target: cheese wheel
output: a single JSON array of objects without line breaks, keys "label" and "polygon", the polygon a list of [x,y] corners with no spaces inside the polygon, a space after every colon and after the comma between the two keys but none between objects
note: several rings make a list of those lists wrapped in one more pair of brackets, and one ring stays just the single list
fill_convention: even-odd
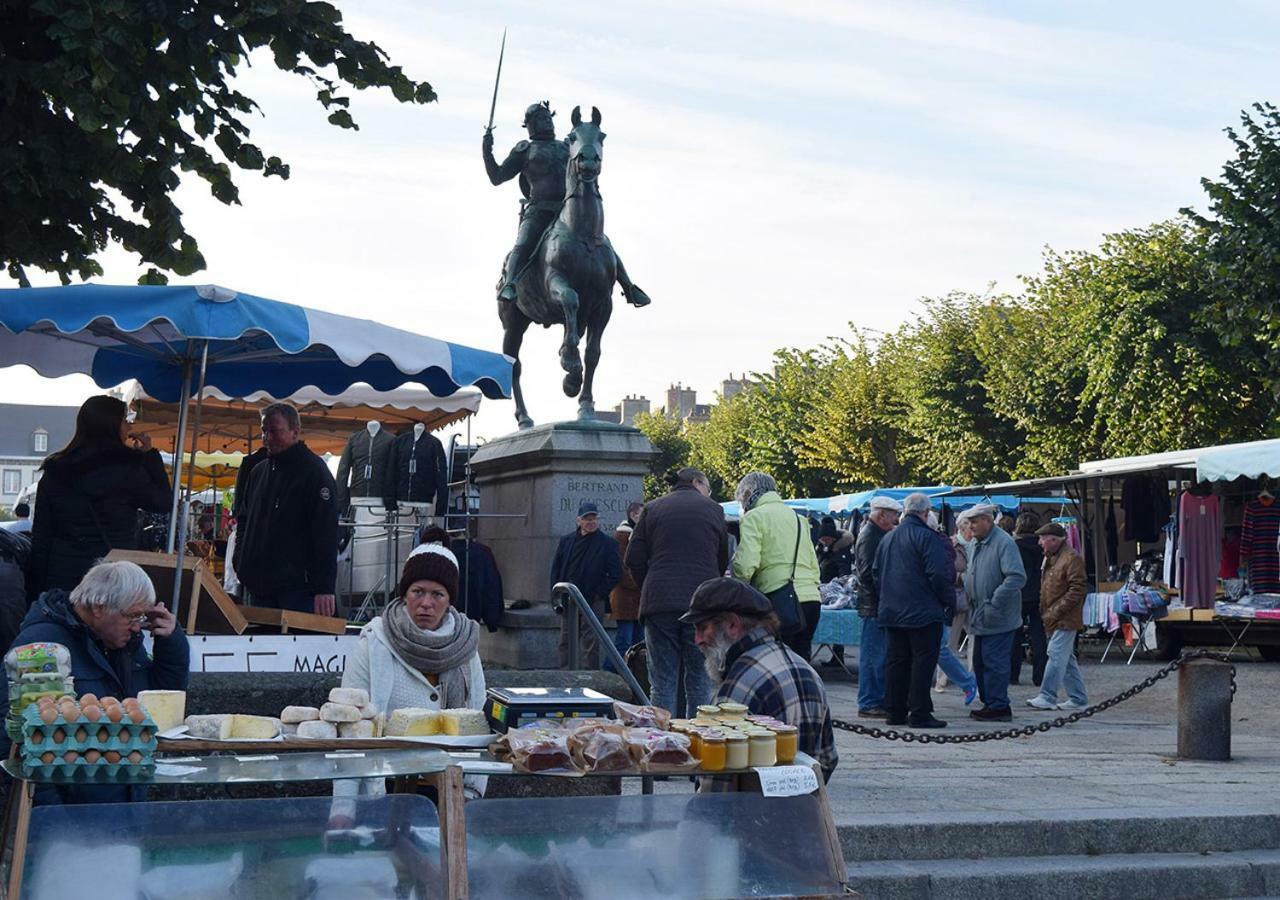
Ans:
[{"label": "cheese wheel", "polygon": [[360,707],[369,705],[370,699],[366,690],[359,688],[352,688],[338,687],[332,689],[329,695],[330,703],[342,704]]},{"label": "cheese wheel", "polygon": [[386,736],[428,736],[440,734],[440,719],[437,711],[423,708],[401,708],[393,711],[388,719],[385,731]]},{"label": "cheese wheel", "polygon": [[158,731],[166,731],[184,722],[186,701],[186,692],[177,690],[149,690],[139,692],[137,699],[155,723]]},{"label": "cheese wheel", "polygon": [[358,721],[362,718],[358,706],[333,702],[329,702],[322,705],[320,709],[320,717],[323,721],[333,723],[342,723]]},{"label": "cheese wheel", "polygon": [[320,712],[318,708],[306,706],[286,706],[281,713],[280,718],[281,722],[287,724],[295,724],[306,721],[316,720],[320,718]]},{"label": "cheese wheel", "polygon": [[338,735],[343,738],[355,738],[362,739],[373,738],[375,735],[374,720],[363,719],[356,722],[347,723],[343,723],[338,726]]},{"label": "cheese wheel", "polygon": [[187,717],[184,724],[187,726],[189,735],[194,738],[213,740],[226,740],[230,739],[231,716],[226,714],[219,714],[215,715],[195,715]]},{"label": "cheese wheel", "polygon": [[338,735],[336,726],[329,722],[314,720],[298,723],[296,736],[300,738],[323,739],[336,739]]},{"label": "cheese wheel", "polygon": [[281,729],[281,733],[287,736],[292,735],[296,735],[299,723],[294,723],[282,722]]},{"label": "cheese wheel", "polygon": [[281,723],[278,718],[238,714],[233,714],[231,718],[230,735],[232,739],[271,739],[280,736]]},{"label": "cheese wheel", "polygon": [[483,711],[466,708],[446,709],[439,713],[441,725],[441,733],[447,735],[484,735],[490,732],[488,723]]}]

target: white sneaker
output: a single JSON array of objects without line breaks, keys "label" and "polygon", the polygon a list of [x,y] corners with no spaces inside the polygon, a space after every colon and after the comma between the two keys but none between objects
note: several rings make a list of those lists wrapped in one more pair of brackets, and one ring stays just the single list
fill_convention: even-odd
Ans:
[{"label": "white sneaker", "polygon": [[1025,701],[1029,707],[1042,710],[1053,710],[1062,708],[1057,704],[1044,700],[1042,696],[1038,695]]},{"label": "white sneaker", "polygon": [[1078,704],[1069,700],[1062,703],[1058,704],[1057,709],[1067,711],[1083,710],[1087,708],[1087,704]]}]

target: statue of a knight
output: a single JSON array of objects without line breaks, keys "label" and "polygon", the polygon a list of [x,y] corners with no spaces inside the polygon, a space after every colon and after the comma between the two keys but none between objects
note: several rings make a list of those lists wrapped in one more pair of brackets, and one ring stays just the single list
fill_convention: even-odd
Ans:
[{"label": "statue of a knight", "polygon": [[[500,165],[493,154],[493,130],[486,130],[482,143],[485,166],[490,182],[496,186],[519,176],[519,184],[523,197],[516,241],[505,261],[498,296],[503,303],[517,300],[516,280],[531,259],[543,234],[559,215],[564,199],[569,150],[565,141],[556,138],[552,112],[548,100],[527,107],[523,124],[528,131],[529,139],[519,141]],[[620,258],[614,251],[617,262],[617,280],[628,302],[638,307],[647,305],[650,301],[647,295],[630,281]]]}]

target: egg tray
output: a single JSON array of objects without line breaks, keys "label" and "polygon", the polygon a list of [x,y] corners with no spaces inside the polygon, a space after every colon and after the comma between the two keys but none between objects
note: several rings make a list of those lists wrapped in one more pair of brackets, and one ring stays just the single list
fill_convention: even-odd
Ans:
[{"label": "egg tray", "polygon": [[[43,722],[37,709],[33,706],[24,713],[22,753],[24,764],[57,767],[90,767],[90,764],[81,762],[44,764],[38,762],[41,755],[50,750],[60,755],[69,750],[81,753],[90,749],[120,752],[124,757],[136,749],[143,754],[145,764],[153,755],[157,746],[157,728],[152,718],[147,716],[139,723],[126,722],[112,723],[103,719],[93,723],[82,717],[68,723],[60,714],[50,723]],[[65,739],[58,744],[52,740],[53,732],[60,727],[67,733]],[[37,728],[44,734],[43,740],[38,744],[32,742],[32,734]],[[75,740],[74,733],[83,726],[87,734],[85,740]],[[105,742],[98,740],[98,734],[104,727],[109,734]],[[142,741],[138,734],[145,729],[150,732],[148,741]],[[120,732],[128,728],[128,737],[122,740]],[[105,764],[100,761],[92,766],[124,764]]]},{"label": "egg tray", "polygon": [[82,778],[87,781],[99,781],[104,782],[119,779],[121,775],[133,773],[153,774],[155,767],[154,759],[147,757],[139,764],[133,764],[126,761],[112,764],[100,759],[97,763],[90,764],[81,759],[74,763],[57,762],[50,764],[39,762],[38,758],[34,759],[24,757],[22,762],[24,774],[38,776],[43,779],[59,779]]}]

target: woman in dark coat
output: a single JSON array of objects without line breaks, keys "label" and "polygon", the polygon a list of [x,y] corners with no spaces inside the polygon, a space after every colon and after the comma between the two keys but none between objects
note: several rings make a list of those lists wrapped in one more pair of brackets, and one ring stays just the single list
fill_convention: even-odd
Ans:
[{"label": "woman in dark coat", "polygon": [[28,602],[32,602],[48,589],[72,590],[93,564],[114,549],[137,549],[138,511],[167,512],[171,506],[170,484],[159,452],[151,448],[150,436],[130,434],[125,402],[105,395],[88,398],[78,412],[74,436],[66,447],[50,455],[42,465],[31,532],[32,546],[27,582]]}]

